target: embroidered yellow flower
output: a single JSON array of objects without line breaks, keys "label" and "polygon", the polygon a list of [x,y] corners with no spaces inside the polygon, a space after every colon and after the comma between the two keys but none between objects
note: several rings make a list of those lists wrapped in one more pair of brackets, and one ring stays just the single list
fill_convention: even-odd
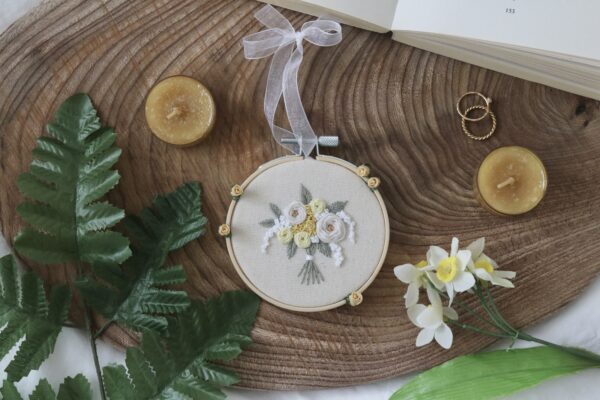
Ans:
[{"label": "embroidered yellow flower", "polygon": [[283,228],[277,232],[277,237],[279,241],[283,244],[287,244],[291,242],[294,238],[294,234],[293,234],[291,229],[289,228]]},{"label": "embroidered yellow flower", "polygon": [[311,239],[311,234],[310,236],[307,232],[301,231],[303,232],[299,232],[294,235],[294,243],[300,248],[304,249],[308,248],[312,244]]},{"label": "embroidered yellow flower", "polygon": [[304,220],[299,224],[292,226],[292,231],[295,235],[300,232],[306,232],[310,237],[315,236],[316,232],[316,219],[310,206],[306,204],[304,207],[306,211],[306,216]]},{"label": "embroidered yellow flower", "polygon": [[326,205],[324,201],[320,199],[313,199],[309,204],[311,210],[314,215],[316,215],[322,213],[325,209]]}]

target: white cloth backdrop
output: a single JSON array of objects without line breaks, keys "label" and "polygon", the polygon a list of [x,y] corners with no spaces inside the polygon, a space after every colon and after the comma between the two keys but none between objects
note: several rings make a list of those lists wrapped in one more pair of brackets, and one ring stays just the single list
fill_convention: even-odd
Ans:
[{"label": "white cloth backdrop", "polygon": [[[529,330],[531,334],[557,343],[583,347],[600,354],[600,279],[596,279],[582,296],[550,319]],[[67,328],[60,335],[53,355],[45,362],[40,370],[32,373],[17,385],[24,394],[28,394],[40,378],[45,377],[55,386],[66,376],[83,373],[95,387],[97,383],[87,337],[77,330]],[[286,392],[269,392],[249,391],[240,389],[228,390],[229,398],[235,400],[348,400],[385,400],[410,377],[402,377],[367,385],[338,389]],[[589,370],[575,375],[549,381],[537,387],[510,397],[511,400],[590,400],[600,398],[600,370]],[[0,0],[0,32],[4,31],[11,23],[39,3],[39,0]],[[100,342],[99,353],[102,364],[123,362],[123,355],[111,347]],[[0,238],[0,254],[8,253],[8,248]],[[9,358],[0,363],[0,370],[3,371]],[[0,382],[7,376],[1,371]],[[501,343],[494,347],[505,347],[507,343]],[[404,309],[399,309],[398,314],[403,313]]]}]

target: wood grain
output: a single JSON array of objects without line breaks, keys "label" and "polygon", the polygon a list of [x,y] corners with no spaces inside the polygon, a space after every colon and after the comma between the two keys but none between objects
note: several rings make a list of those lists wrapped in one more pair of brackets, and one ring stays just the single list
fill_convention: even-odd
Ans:
[{"label": "wood grain", "polygon": [[[489,345],[490,339],[457,331],[454,349],[446,352],[434,346],[414,348],[415,330],[406,319],[402,296],[405,289],[393,276],[393,265],[420,259],[430,244],[448,244],[453,234],[466,242],[485,235],[489,242],[488,252],[506,269],[518,271],[517,289],[496,291],[501,309],[516,326],[528,325],[554,312],[576,296],[600,270],[600,184],[600,108],[597,102],[472,66],[394,42],[388,36],[345,27],[343,43],[333,48],[308,47],[300,76],[303,98],[316,132],[341,136],[342,146],[329,153],[355,163],[368,162],[383,181],[382,190],[390,216],[391,232],[389,255],[380,275],[366,292],[363,306],[312,314],[292,313],[263,303],[253,335],[255,343],[234,365],[243,378],[241,386],[268,389],[284,389],[354,385],[431,367],[452,357]],[[16,189],[16,177],[27,168],[35,140],[59,104],[74,92],[89,92],[105,121],[119,131],[118,143],[124,150],[119,166],[123,180],[109,198],[130,212],[138,212],[155,194],[170,191],[188,179],[204,182],[204,210],[212,224],[209,234],[173,255],[170,261],[185,264],[190,279],[186,287],[192,297],[206,297],[243,286],[229,259],[224,241],[216,236],[216,228],[225,218],[230,184],[241,182],[261,164],[285,153],[272,141],[262,111],[262,99],[269,60],[246,61],[239,42],[244,35],[263,29],[251,16],[261,6],[253,1],[209,0],[50,0],[19,21],[0,37],[0,217],[3,233],[10,239],[23,225],[13,210],[22,199]],[[547,166],[550,182],[546,198],[531,214],[514,218],[495,217],[482,210],[472,194],[473,175],[482,158],[495,147],[510,144],[525,146],[536,152]],[[144,97],[155,82],[174,74],[187,74],[205,83],[214,95],[219,115],[215,130],[206,143],[185,149],[170,146],[153,137],[146,125],[143,111]],[[493,98],[499,122],[497,134],[485,143],[471,142],[461,133],[460,122],[453,108],[457,97],[469,90],[478,90]],[[73,278],[71,266],[35,267],[50,285]],[[125,346],[134,343],[136,338],[117,328],[109,330],[106,339]],[[284,14],[297,26],[310,18],[287,10]]]}]

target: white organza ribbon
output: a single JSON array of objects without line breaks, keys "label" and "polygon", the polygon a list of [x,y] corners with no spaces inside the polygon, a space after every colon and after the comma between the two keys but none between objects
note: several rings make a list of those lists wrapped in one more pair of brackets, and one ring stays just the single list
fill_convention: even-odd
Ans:
[{"label": "white organza ribbon", "polygon": [[[341,25],[335,21],[320,19],[303,24],[301,30],[296,32],[290,22],[272,6],[267,5],[255,14],[255,18],[269,29],[247,36],[242,40],[246,59],[258,59],[273,55],[267,82],[264,103],[265,114],[275,140],[281,145],[298,155],[303,154],[308,157],[317,144],[317,138],[309,122],[301,100],[298,85],[298,73],[303,57],[303,40],[319,46],[332,46],[338,44],[342,38]],[[291,131],[276,125],[274,121],[277,107],[282,95],[284,99],[285,108]]]}]

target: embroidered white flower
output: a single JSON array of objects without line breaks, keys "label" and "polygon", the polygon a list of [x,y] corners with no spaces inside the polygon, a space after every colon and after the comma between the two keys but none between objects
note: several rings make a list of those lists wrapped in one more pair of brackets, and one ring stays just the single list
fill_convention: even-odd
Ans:
[{"label": "embroidered white flower", "polygon": [[293,225],[296,225],[304,222],[307,216],[307,212],[305,206],[301,202],[295,201],[288,205],[284,211],[284,215],[288,222]]},{"label": "embroidered white flower", "polygon": [[444,307],[438,293],[432,288],[428,288],[427,293],[431,304],[427,306],[420,304],[414,305],[407,310],[410,321],[421,329],[416,339],[416,346],[421,347],[435,340],[439,345],[446,349],[450,348],[453,342],[453,334],[450,328],[445,322],[446,319],[457,320],[458,316],[455,310],[450,307]]},{"label": "embroidered white flower", "polygon": [[270,242],[271,238],[276,235],[280,243],[287,246],[287,255],[289,259],[293,258],[299,248],[306,251],[306,260],[298,276],[303,284],[311,284],[323,282],[324,277],[315,263],[315,255],[318,251],[322,256],[333,258],[335,266],[340,267],[344,260],[341,244],[347,236],[351,242],[355,243],[355,221],[344,211],[347,201],[338,201],[328,204],[322,199],[313,199],[307,188],[301,185],[300,195],[301,201],[295,201],[289,204],[283,212],[276,204],[270,204],[271,211],[276,215],[276,219],[266,219],[260,222],[261,226],[268,228],[263,237],[261,251],[265,254]]},{"label": "embroidered white flower", "polygon": [[346,234],[346,227],[344,221],[340,217],[335,214],[327,213],[322,217],[318,219],[316,228],[319,239],[325,243],[337,243],[341,241],[345,238]]},{"label": "embroidered white flower", "polygon": [[419,290],[422,288],[427,288],[430,279],[428,277],[429,271],[433,271],[433,266],[430,266],[426,261],[422,261],[414,265],[412,264],[406,264],[394,267],[394,273],[397,278],[408,285],[407,291],[404,296],[405,302],[405,306],[408,308],[417,304],[419,297]]},{"label": "embroidered white flower", "polygon": [[436,272],[430,277],[435,286],[439,288],[444,287],[448,294],[450,305],[456,292],[465,292],[475,285],[475,279],[472,274],[467,268],[468,265],[471,260],[471,252],[468,250],[459,250],[459,242],[457,238],[452,238],[451,249],[450,255],[443,249],[437,246],[431,246],[427,254],[427,261],[429,265],[433,266]]},{"label": "embroidered white flower", "polygon": [[514,284],[509,279],[515,278],[517,272],[509,271],[500,271],[497,263],[483,252],[485,247],[485,238],[480,238],[470,244],[467,248],[471,253],[471,260],[468,265],[470,271],[481,280],[490,282],[494,285],[510,288],[514,288]]}]

